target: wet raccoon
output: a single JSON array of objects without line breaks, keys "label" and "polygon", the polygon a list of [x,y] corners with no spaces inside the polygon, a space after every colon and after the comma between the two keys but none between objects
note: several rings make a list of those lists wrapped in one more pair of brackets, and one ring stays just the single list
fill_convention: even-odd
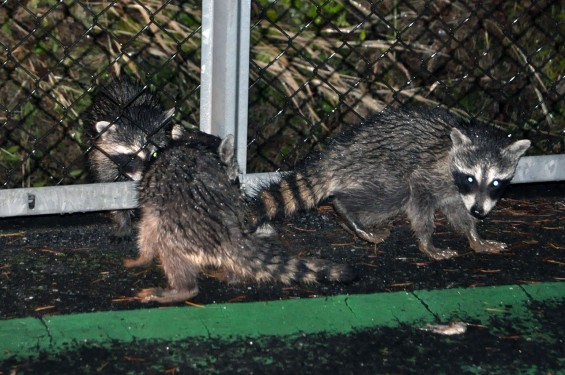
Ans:
[{"label": "wet raccoon", "polygon": [[[116,80],[102,89],[96,96],[87,114],[86,126],[93,146],[88,155],[90,168],[96,182],[108,182],[134,180],[140,180],[148,162],[158,149],[165,147],[174,136],[179,136],[182,131],[181,127],[172,128],[171,119],[174,113],[174,108],[165,112],[156,96],[150,92],[148,88],[128,80]],[[116,225],[114,235],[118,238],[123,238],[131,235],[131,220],[132,210],[112,211],[112,218]]]},{"label": "wet raccoon", "polygon": [[530,140],[514,141],[500,131],[475,121],[469,123],[441,109],[411,108],[384,111],[349,130],[331,141],[324,152],[309,157],[303,167],[282,177],[281,181],[268,183],[258,189],[252,203],[255,212],[253,220],[258,224],[278,216],[289,216],[300,210],[314,207],[321,201],[331,197],[334,208],[348,229],[366,241],[380,244],[388,235],[388,230],[370,231],[382,225],[394,216],[403,212],[407,215],[421,251],[434,259],[444,259],[456,255],[455,251],[437,249],[432,243],[434,210],[440,209],[455,229],[467,237],[471,248],[477,252],[499,252],[505,249],[506,244],[481,239],[476,230],[476,220],[485,217],[493,208],[513,176],[519,159],[530,146]]},{"label": "wet raccoon", "polygon": [[265,281],[277,281],[287,284],[294,281],[312,283],[321,280],[347,280],[351,278],[350,270],[344,265],[339,265],[317,259],[301,259],[289,256],[273,239],[244,234],[246,203],[239,189],[238,176],[238,166],[234,154],[233,136],[227,136],[215,150],[210,147],[214,142],[176,141],[155,160],[144,176],[140,188],[140,200],[141,214],[138,239],[139,257],[135,259],[125,259],[125,267],[144,266],[150,264],[155,257],[160,259],[169,285],[168,289],[152,288],[143,290],[137,294],[144,302],[153,301],[167,303],[185,300],[194,297],[198,292],[197,276],[204,270],[210,268],[221,268],[226,275],[229,283],[241,282],[246,280]]}]

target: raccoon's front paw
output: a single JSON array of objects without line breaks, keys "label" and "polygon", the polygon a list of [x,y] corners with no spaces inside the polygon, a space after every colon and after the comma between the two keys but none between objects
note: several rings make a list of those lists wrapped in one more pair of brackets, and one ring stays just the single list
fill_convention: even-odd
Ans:
[{"label": "raccoon's front paw", "polygon": [[137,297],[141,302],[146,303],[150,302],[167,303],[181,302],[190,299],[198,294],[198,287],[189,290],[187,289],[179,290],[173,289],[153,288],[149,288],[143,289],[137,293]]},{"label": "raccoon's front paw", "polygon": [[500,242],[489,240],[484,240],[480,239],[475,241],[471,241],[470,244],[471,249],[479,253],[499,253],[505,251],[507,248],[507,244]]},{"label": "raccoon's front paw", "polygon": [[419,250],[431,258],[435,260],[442,260],[451,258],[458,255],[458,253],[448,248],[446,249],[439,249],[432,245],[427,245],[419,244]]},{"label": "raccoon's front paw", "polygon": [[379,229],[368,232],[358,229],[356,233],[360,238],[364,239],[364,240],[374,244],[379,244],[385,241],[385,239],[389,237],[390,233],[390,230],[386,228],[379,228]]},{"label": "raccoon's front paw", "polygon": [[124,267],[128,268],[146,266],[152,261],[139,257],[134,259],[128,258],[124,258],[123,263]]}]

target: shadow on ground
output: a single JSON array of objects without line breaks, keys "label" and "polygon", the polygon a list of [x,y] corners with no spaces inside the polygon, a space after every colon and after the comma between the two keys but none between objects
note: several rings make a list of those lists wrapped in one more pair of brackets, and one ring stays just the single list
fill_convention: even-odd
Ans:
[{"label": "shadow on ground", "polygon": [[539,332],[553,332],[550,336],[528,336],[522,334],[513,319],[501,319],[491,324],[505,328],[505,334],[494,334],[482,325],[470,326],[465,335],[455,336],[445,336],[430,334],[414,327],[404,325],[396,328],[382,327],[354,332],[346,335],[304,334],[282,337],[272,336],[223,340],[217,339],[188,339],[169,342],[142,340],[127,344],[117,343],[105,348],[85,345],[54,356],[43,354],[39,360],[27,361],[6,361],[2,366],[8,374],[10,370],[20,373],[124,373],[129,371],[151,374],[197,373],[292,374],[322,373],[343,374],[378,374],[386,373],[409,374],[449,374],[458,373],[481,374],[515,374],[520,373],[553,374],[555,369],[563,369],[565,365],[565,346],[563,340],[565,333],[564,304],[537,304],[531,307],[538,311],[536,322]]}]

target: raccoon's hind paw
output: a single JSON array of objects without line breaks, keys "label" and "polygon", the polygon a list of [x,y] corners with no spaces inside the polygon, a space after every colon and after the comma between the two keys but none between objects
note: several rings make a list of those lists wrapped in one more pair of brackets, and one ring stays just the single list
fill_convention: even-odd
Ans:
[{"label": "raccoon's hind paw", "polygon": [[272,237],[277,235],[277,231],[276,230],[271,224],[267,223],[258,227],[253,234],[254,236],[258,237],[267,238]]},{"label": "raccoon's hind paw", "polygon": [[499,253],[507,250],[507,244],[500,242],[489,240],[478,239],[470,242],[470,246],[473,251],[480,253]]},{"label": "raccoon's hind paw", "polygon": [[143,289],[137,293],[137,297],[141,302],[146,303],[150,302],[167,303],[181,302],[192,298],[198,294],[198,287],[191,289],[185,289],[179,290],[175,289],[149,288]]},{"label": "raccoon's hind paw", "polygon": [[419,250],[430,257],[431,258],[435,260],[442,260],[451,258],[458,255],[458,253],[448,248],[446,249],[439,249],[432,245],[427,245],[427,246],[420,244],[419,246]]},{"label": "raccoon's hind paw", "polygon": [[356,225],[354,229],[352,229],[345,223],[340,223],[343,229],[352,234],[356,235],[360,238],[368,242],[375,244],[379,244],[385,241],[390,234],[390,230],[387,228],[377,228],[372,231],[367,231]]},{"label": "raccoon's hind paw", "polygon": [[113,231],[109,238],[111,243],[118,244],[125,242],[129,242],[133,240],[134,231],[132,225],[132,210],[123,210],[121,211],[112,211],[110,215],[114,224]]}]

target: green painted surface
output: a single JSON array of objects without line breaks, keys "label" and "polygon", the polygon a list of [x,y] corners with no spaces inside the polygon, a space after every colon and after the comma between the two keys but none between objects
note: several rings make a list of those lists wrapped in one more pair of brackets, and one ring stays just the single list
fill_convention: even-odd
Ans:
[{"label": "green painted surface", "polygon": [[340,295],[335,297],[246,303],[218,304],[208,305],[202,308],[190,307],[175,307],[103,312],[44,317],[43,319],[27,318],[0,321],[0,359],[13,356],[22,357],[36,354],[39,350],[61,352],[75,345],[94,344],[103,346],[112,342],[130,342],[134,340],[151,339],[175,341],[190,337],[219,338],[274,336],[292,335],[300,332],[338,334],[371,327],[395,327],[401,324],[447,323],[456,320],[466,321],[470,320],[488,324],[491,318],[498,316],[516,316],[527,322],[531,315],[527,304],[533,300],[565,299],[565,283],[545,283],[521,286],[515,285],[477,288],[371,294],[367,295]]},{"label": "green painted surface", "polygon": [[517,309],[522,310],[524,303],[529,301],[529,299],[520,286],[509,286],[489,288],[474,288],[452,291],[454,293],[439,293],[436,291],[415,291],[414,294],[427,305],[431,312],[438,315],[442,320],[446,318],[466,320],[470,317],[475,317],[481,320],[484,315],[492,316],[500,314],[507,314],[513,312]]}]

